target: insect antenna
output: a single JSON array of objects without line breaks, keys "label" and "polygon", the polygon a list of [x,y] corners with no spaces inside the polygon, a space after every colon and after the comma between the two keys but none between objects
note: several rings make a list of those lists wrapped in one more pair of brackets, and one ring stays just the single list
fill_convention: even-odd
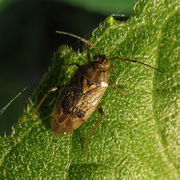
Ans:
[{"label": "insect antenna", "polygon": [[[100,54],[100,49],[89,41],[81,37],[74,34],[62,31],[56,31],[57,34],[62,34],[73,37],[80,40],[86,44],[96,49],[98,53],[99,57],[101,53]],[[144,65],[150,68],[162,73],[162,71],[160,71],[160,70],[149,65],[142,62],[141,62],[134,60],[126,58],[118,57],[111,57],[113,58],[108,58],[108,60],[112,60],[117,59],[124,61],[127,61],[140,64]]]},{"label": "insect antenna", "polygon": [[127,61],[140,64],[144,65],[150,68],[162,73],[162,71],[160,71],[160,70],[149,65],[142,62],[141,62],[134,60],[126,58],[118,57],[111,57],[113,58],[108,58],[108,60],[112,60],[117,59],[124,61]]},{"label": "insect antenna", "polygon": [[89,41],[79,36],[75,35],[74,34],[62,31],[56,31],[57,34],[62,34],[70,36],[80,40],[86,44],[96,49],[98,53],[98,55],[102,54],[100,53],[100,49]]}]

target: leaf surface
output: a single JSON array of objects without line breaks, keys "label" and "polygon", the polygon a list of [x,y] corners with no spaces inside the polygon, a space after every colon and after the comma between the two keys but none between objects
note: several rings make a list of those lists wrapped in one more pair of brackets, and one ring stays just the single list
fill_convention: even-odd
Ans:
[{"label": "leaf surface", "polygon": [[[83,151],[82,145],[84,139],[95,125],[101,116],[95,111],[88,121],[70,135],[63,137],[56,137],[52,134],[50,126],[51,117],[50,117],[58,92],[51,93],[43,104],[38,112],[31,120],[25,121],[30,117],[43,95],[52,87],[65,84],[69,79],[76,68],[73,66],[63,66],[63,64],[71,63],[75,62],[81,64],[87,63],[87,52],[85,47],[82,53],[78,53],[65,46],[59,48],[53,57],[53,63],[35,91],[22,117],[14,128],[11,137],[0,137],[0,177],[10,179],[17,177],[45,177],[52,178],[58,177],[61,179],[112,179],[145,178],[178,179],[179,173],[178,145],[177,112],[179,106],[177,92],[179,90],[178,83],[178,70],[177,66],[178,62],[177,27],[178,22],[177,1],[139,1],[136,6],[134,14],[127,22],[121,22],[109,16],[93,33],[90,41],[100,48],[101,52],[108,57],[125,57],[143,62],[161,70],[163,74],[141,65],[117,60],[112,61],[112,65],[117,67],[116,71],[110,73],[110,82],[122,87],[127,93],[123,94],[110,86],[104,96],[101,103],[105,114],[104,121],[87,143],[87,156]],[[93,57],[97,53],[95,49],[89,48]]]}]

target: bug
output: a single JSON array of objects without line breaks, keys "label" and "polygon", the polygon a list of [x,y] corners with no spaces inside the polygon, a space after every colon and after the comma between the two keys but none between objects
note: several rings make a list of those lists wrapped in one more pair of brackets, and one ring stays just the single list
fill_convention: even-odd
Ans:
[{"label": "bug", "polygon": [[[159,70],[147,64],[137,61],[125,58],[118,57],[114,57],[108,58],[104,55],[100,53],[100,49],[89,41],[83,38],[73,34],[61,31],[56,31],[56,33],[65,35],[73,37],[80,40],[85,43],[85,44],[94,48],[97,50],[97,55],[94,56],[93,62],[90,57],[89,50],[87,54],[88,60],[88,64],[80,65],[75,63],[67,65],[74,65],[78,67],[76,71],[67,84],[65,84],[60,93],[57,99],[53,112],[51,125],[52,131],[56,136],[64,136],[71,133],[79,127],[88,120],[92,113],[97,109],[101,115],[100,119],[95,126],[91,131],[84,141],[84,148],[87,141],[93,134],[102,122],[104,114],[100,102],[108,86],[112,86],[116,88],[121,91],[118,87],[114,85],[109,82],[109,74],[112,70],[110,61],[116,59],[124,61],[127,61],[135,63],[142,64],[158,71]],[[50,92],[57,90],[57,88],[52,88],[47,92],[41,100],[36,110],[37,111]]]}]

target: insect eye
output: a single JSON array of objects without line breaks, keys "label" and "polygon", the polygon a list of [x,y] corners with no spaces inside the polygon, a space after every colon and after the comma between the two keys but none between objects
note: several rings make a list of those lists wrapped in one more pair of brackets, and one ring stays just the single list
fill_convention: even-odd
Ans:
[{"label": "insect eye", "polygon": [[106,56],[104,55],[95,55],[94,58],[97,62],[98,61],[106,59]]},{"label": "insect eye", "polygon": [[95,55],[94,58],[94,60],[98,60],[99,59],[99,55]]},{"label": "insect eye", "polygon": [[105,58],[106,60],[106,56],[105,55],[101,55],[100,58],[104,60]]}]

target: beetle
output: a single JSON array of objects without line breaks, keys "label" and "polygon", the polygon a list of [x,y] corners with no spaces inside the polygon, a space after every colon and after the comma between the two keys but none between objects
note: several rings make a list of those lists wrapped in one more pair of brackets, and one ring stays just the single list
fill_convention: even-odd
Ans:
[{"label": "beetle", "polygon": [[[76,63],[66,65],[73,65],[77,66],[77,69],[72,76],[69,81],[65,84],[60,93],[57,99],[53,112],[51,126],[53,134],[57,136],[64,136],[71,133],[79,127],[86,121],[97,108],[101,116],[100,119],[95,126],[91,131],[84,141],[84,147],[87,141],[93,134],[102,122],[104,114],[100,102],[108,86],[112,86],[116,88],[121,91],[117,86],[109,83],[109,74],[112,70],[110,61],[116,59],[120,60],[125,61],[142,64],[158,71],[159,70],[147,64],[134,60],[119,57],[115,57],[107,58],[106,55],[101,54],[99,48],[93,44],[89,41],[79,36],[66,32],[60,31],[56,31],[56,33],[65,35],[73,37],[80,40],[89,46],[94,47],[97,51],[97,55],[94,56],[94,61],[92,61],[90,57],[89,50],[87,55],[88,59],[88,64],[80,65]],[[51,88],[45,96],[41,100],[36,110],[37,111],[50,92],[57,90],[57,88]]]}]

